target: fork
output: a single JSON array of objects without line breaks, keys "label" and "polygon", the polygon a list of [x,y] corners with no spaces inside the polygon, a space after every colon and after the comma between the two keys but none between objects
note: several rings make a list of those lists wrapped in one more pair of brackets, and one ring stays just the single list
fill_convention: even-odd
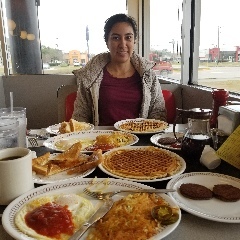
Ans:
[{"label": "fork", "polygon": [[119,190],[108,192],[101,192],[91,191],[87,188],[86,187],[83,191],[85,194],[94,198],[100,199],[101,200],[112,197],[113,196],[116,194],[123,192],[136,193],[142,193],[140,192],[149,193],[161,193],[174,192],[177,190],[173,189],[143,189],[135,190],[125,189]]},{"label": "fork", "polygon": [[38,144],[37,139],[32,137],[33,138],[29,138],[28,136],[28,140],[32,147],[38,147]]}]

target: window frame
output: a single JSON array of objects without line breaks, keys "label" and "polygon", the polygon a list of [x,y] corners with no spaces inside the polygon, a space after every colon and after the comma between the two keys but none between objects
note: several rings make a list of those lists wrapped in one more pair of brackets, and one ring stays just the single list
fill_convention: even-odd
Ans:
[{"label": "window frame", "polygon": [[[182,0],[182,11],[183,19],[182,17],[181,39],[182,37],[181,44],[182,48],[181,61],[181,77],[180,81],[168,78],[160,79],[162,81],[173,82],[185,85],[193,85],[197,87],[204,87],[198,84],[198,77],[199,57],[200,35],[200,28],[201,6],[201,0]],[[150,8],[151,0],[126,0],[126,5],[128,14],[132,16],[136,19],[139,29],[139,34],[137,43],[135,49],[136,52],[146,58],[148,58],[150,51]],[[4,29],[1,25],[0,30],[0,37],[2,52],[2,56],[4,69],[4,73],[6,77],[11,75],[9,69],[9,63],[6,39],[4,32]],[[4,21],[3,4],[3,0],[1,0],[1,5],[0,20],[3,24],[7,24]],[[44,75],[44,70],[42,74]]]}]

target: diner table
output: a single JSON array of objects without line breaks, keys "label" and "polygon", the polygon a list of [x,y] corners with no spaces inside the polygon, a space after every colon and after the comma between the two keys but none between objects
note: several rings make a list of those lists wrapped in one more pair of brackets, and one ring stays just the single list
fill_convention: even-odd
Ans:
[{"label": "diner table", "polygon": [[[200,239],[209,240],[235,240],[239,239],[240,229],[240,223],[228,223],[209,220],[196,216],[185,211],[181,209],[182,217],[180,223],[174,231],[164,238],[164,240],[202,240]],[[198,172],[209,172],[218,173],[231,176],[240,179],[240,170],[231,165],[224,161],[221,161],[221,163],[217,168],[210,170],[198,161],[194,161],[192,162],[186,162],[186,169],[183,173]],[[140,140],[133,146],[155,146],[151,143],[150,139],[153,134],[136,134]],[[47,152],[55,153],[55,151],[45,147],[40,143],[38,147],[29,147],[31,150],[36,152],[37,156],[40,156]],[[149,186],[155,188],[165,188],[169,180],[162,180],[164,181],[149,182],[141,183]],[[101,171],[98,167],[86,178],[92,178],[96,177],[101,178],[107,178],[112,177]],[[6,233],[1,224],[0,225],[0,240],[13,240],[13,238]],[[102,126],[100,127],[95,127],[94,130],[115,130],[114,126]],[[176,128],[176,132],[183,132],[187,126],[185,124],[177,124]],[[0,217],[6,207],[7,206],[0,206]],[[171,124],[168,129],[164,132],[172,132],[173,129]],[[174,152],[181,156],[181,151],[178,150]],[[35,188],[41,186],[40,184],[35,184]],[[239,209],[240,207],[240,200],[239,202]]]}]

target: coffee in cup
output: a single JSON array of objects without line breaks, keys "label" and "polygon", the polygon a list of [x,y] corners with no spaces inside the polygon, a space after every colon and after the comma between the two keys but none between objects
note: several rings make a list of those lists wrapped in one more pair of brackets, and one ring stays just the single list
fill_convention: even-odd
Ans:
[{"label": "coffee in cup", "polygon": [[0,149],[0,205],[7,205],[17,197],[34,188],[34,185],[32,173],[32,153],[30,149],[18,147],[12,148]]}]

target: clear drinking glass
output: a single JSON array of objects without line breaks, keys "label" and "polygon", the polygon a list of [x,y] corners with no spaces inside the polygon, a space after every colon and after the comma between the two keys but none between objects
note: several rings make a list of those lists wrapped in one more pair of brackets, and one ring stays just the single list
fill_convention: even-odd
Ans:
[{"label": "clear drinking glass", "polygon": [[11,108],[0,108],[0,117],[15,118],[17,119],[19,126],[18,142],[18,146],[21,147],[26,147],[26,137],[27,125],[26,112],[26,108],[20,107],[13,107],[13,111],[11,113]]},{"label": "clear drinking glass", "polygon": [[19,124],[16,118],[14,118],[0,117],[0,149],[10,148],[14,147],[18,147],[18,143],[19,129]]}]

